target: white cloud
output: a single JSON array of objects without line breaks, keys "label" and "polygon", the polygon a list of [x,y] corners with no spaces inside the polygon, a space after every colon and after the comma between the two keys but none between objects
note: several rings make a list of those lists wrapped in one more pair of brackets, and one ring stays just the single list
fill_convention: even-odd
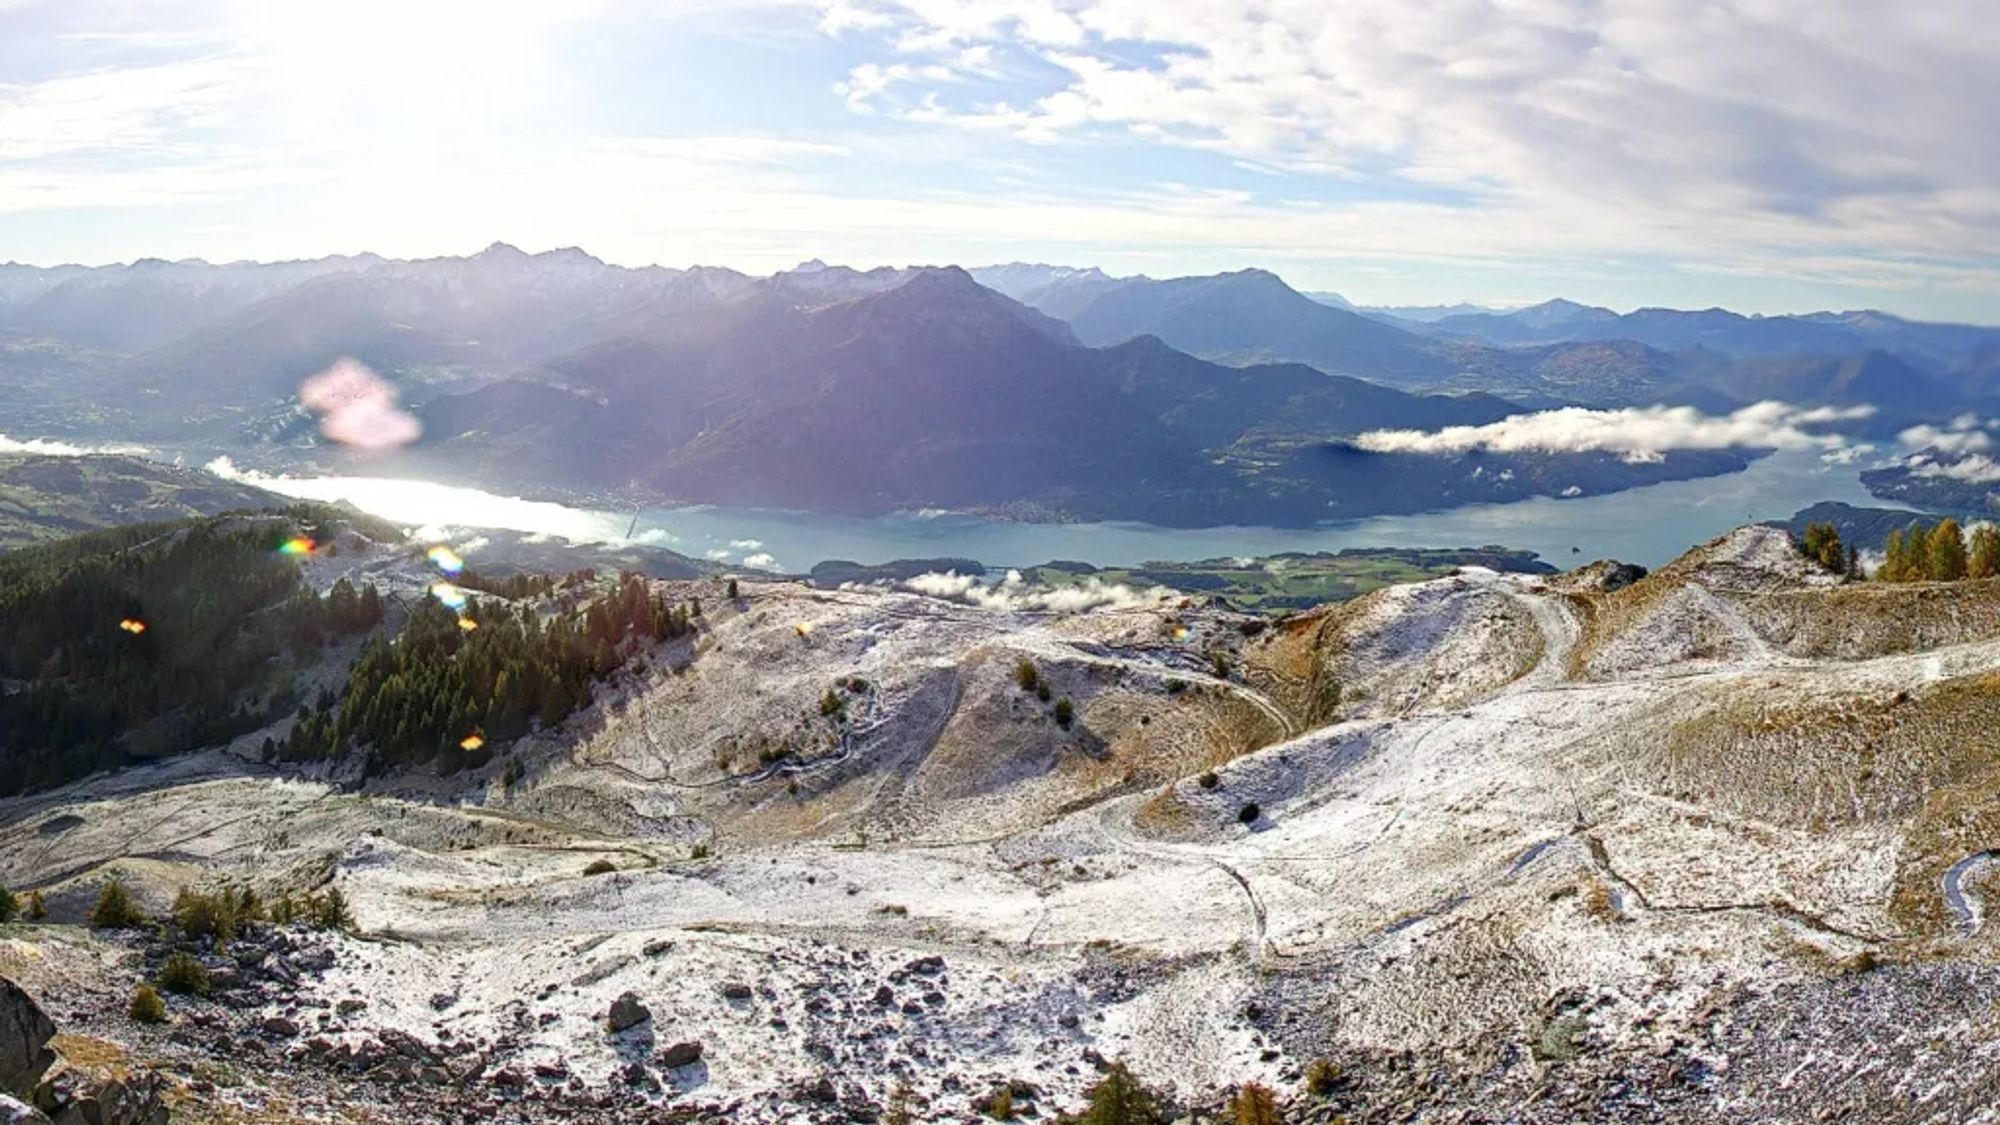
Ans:
[{"label": "white cloud", "polygon": [[[368,249],[400,257],[477,249],[499,236],[531,249],[580,244],[617,262],[781,267],[812,254],[863,266],[1015,255],[1070,256],[1155,274],[1288,264],[1318,283],[1377,299],[1418,297],[1437,286],[1505,287],[1491,295],[1523,300],[1573,285],[1613,304],[1723,298],[1768,309],[1799,297],[1978,315],[2000,283],[2000,203],[1990,173],[2000,155],[1995,25],[1972,0],[1910,5],[1714,0],[1691,17],[1680,0],[1456,0],[1448,5],[1052,0],[686,0],[663,6],[461,0],[233,5],[195,31],[143,4],[111,34],[25,36],[17,53],[47,78],[0,83],[0,240],[29,260],[204,256],[279,258]],[[732,99],[726,120],[695,109],[681,136],[629,136],[627,106],[661,96],[661,86],[610,72],[586,94],[570,87],[604,41],[654,20],[670,21],[723,69],[788,65],[775,52],[827,34],[846,74],[821,97],[868,114],[835,131],[787,99]],[[1217,154],[1212,165],[1174,160],[1176,176],[1221,176],[1186,190],[1157,184],[1157,145]],[[731,56],[721,25],[754,24],[767,35],[755,57]]]},{"label": "white cloud", "polygon": [[1914,458],[1909,464],[1911,475],[1923,478],[1941,478],[1976,484],[2000,483],[2000,463],[1985,454],[1974,453],[1948,463],[1939,463],[1926,458]]},{"label": "white cloud", "polygon": [[[877,35],[905,61],[856,65],[841,92],[858,108],[1045,142],[1116,135],[1207,150],[1277,168],[1369,169],[1378,180],[1462,192],[1490,222],[1464,245],[1477,254],[1520,219],[1542,232],[1624,230],[1649,245],[1678,239],[1683,249],[1869,247],[1868,258],[1924,255],[1963,259],[1967,247],[1994,245],[2000,226],[1991,173],[2000,143],[1989,122],[2000,100],[2000,39],[1980,5],[1819,4],[1806,0],[1715,0],[1693,14],[1681,0],[1607,0],[1593,4],[1476,0],[1429,6],[1374,0],[1330,4],[1142,3],[1135,0],[1005,0],[976,4],[920,0],[840,0],[826,15],[844,33]],[[951,56],[984,45],[1033,61],[1016,72],[1054,74],[1038,87],[962,88]]]},{"label": "white cloud", "polygon": [[1877,451],[1877,447],[1869,443],[1860,443],[1823,451],[1820,456],[1821,463],[1828,466],[1845,466],[1857,463],[1863,458]]},{"label": "white cloud", "polygon": [[1104,608],[1126,608],[1151,604],[1180,596],[1168,588],[1158,586],[1142,590],[1120,583],[1106,583],[1092,576],[1073,586],[1033,587],[1026,585],[1019,571],[1010,570],[998,583],[950,571],[925,573],[902,582],[903,588],[933,597],[962,602],[1001,612],[1081,613]]},{"label": "white cloud", "polygon": [[765,546],[761,540],[753,539],[737,539],[730,541],[729,547],[739,551],[756,551]]},{"label": "white cloud", "polygon": [[186,129],[214,128],[234,100],[243,69],[240,62],[226,58],[198,58],[159,65],[88,71],[61,75],[34,84],[0,84],[0,159],[15,161],[100,152],[131,154],[143,151],[174,153],[187,147]]},{"label": "white cloud", "polygon": [[741,561],[743,565],[751,568],[765,570],[775,570],[780,569],[774,557],[767,553],[758,553],[745,556]]},{"label": "white cloud", "polygon": [[1840,435],[1810,433],[1800,427],[1869,417],[1874,407],[1797,409],[1780,402],[1762,402],[1723,416],[1709,416],[1691,407],[1659,406],[1602,410],[1573,407],[1512,416],[1489,424],[1448,427],[1438,431],[1382,430],[1359,434],[1354,443],[1364,450],[1386,453],[1460,453],[1476,449],[1509,452],[1573,453],[1610,452],[1632,462],[1656,461],[1670,451],[1735,448],[1841,448],[1847,443]]},{"label": "white cloud", "polygon": [[120,443],[87,445],[46,439],[13,439],[0,432],[0,454],[27,454],[51,456],[80,456],[92,454],[141,454],[151,452],[147,447]]},{"label": "white cloud", "polygon": [[1993,448],[1993,439],[1987,428],[1991,423],[1983,422],[1974,414],[1966,413],[1955,417],[1945,428],[1924,424],[1911,427],[1899,432],[1898,439],[1904,445],[1915,448],[1933,448],[1946,453],[1958,454],[1984,451]]}]

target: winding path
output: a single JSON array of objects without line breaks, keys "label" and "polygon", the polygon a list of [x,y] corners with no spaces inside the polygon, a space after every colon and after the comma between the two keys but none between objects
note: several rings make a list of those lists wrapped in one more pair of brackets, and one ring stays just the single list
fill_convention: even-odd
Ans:
[{"label": "winding path", "polygon": [[1974,892],[1969,898],[1964,883],[1965,878],[2000,858],[2000,852],[1983,850],[1968,855],[1952,865],[1941,878],[1941,889],[1947,906],[1958,922],[1962,935],[1969,937],[1976,933],[1983,923],[1983,900]]}]

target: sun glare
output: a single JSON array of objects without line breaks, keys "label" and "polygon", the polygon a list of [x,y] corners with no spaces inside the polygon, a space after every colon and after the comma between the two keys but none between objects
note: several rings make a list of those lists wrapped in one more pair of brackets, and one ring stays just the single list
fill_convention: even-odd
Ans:
[{"label": "sun glare", "polygon": [[570,2],[551,4],[511,0],[304,0],[300,2],[256,3],[249,8],[257,44],[296,107],[286,118],[294,128],[337,134],[356,127],[397,129],[407,138],[490,118],[496,98],[531,95],[551,29],[593,5]]}]

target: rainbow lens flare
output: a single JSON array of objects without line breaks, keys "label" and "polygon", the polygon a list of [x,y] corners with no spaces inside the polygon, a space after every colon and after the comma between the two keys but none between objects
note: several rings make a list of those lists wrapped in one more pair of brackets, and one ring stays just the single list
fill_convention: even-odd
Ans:
[{"label": "rainbow lens flare", "polygon": [[296,556],[311,554],[315,548],[315,542],[309,537],[294,537],[281,544],[278,549],[281,554]]},{"label": "rainbow lens flare", "polygon": [[453,611],[462,611],[469,601],[463,591],[448,582],[438,582],[429,586],[429,593],[442,604]]},{"label": "rainbow lens flare", "polygon": [[482,747],[485,741],[482,735],[476,732],[463,738],[459,745],[463,750],[470,751],[476,750]]},{"label": "rainbow lens flare", "polygon": [[135,619],[127,618],[121,620],[118,627],[122,630],[134,635],[144,634],[147,628],[145,622]]},{"label": "rainbow lens flare", "polygon": [[440,570],[449,575],[456,575],[465,567],[462,558],[448,546],[440,544],[430,547],[426,556]]}]

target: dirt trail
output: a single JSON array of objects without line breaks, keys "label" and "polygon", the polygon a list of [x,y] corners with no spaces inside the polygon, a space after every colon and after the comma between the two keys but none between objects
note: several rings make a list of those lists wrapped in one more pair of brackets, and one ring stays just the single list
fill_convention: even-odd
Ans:
[{"label": "dirt trail", "polygon": [[1984,850],[1968,855],[1951,866],[1941,878],[1941,889],[1947,905],[1957,920],[1962,934],[1967,937],[1976,934],[1983,924],[1983,900],[1976,893],[1969,896],[1964,885],[1965,878],[2000,858],[2000,853],[1990,850]]}]

